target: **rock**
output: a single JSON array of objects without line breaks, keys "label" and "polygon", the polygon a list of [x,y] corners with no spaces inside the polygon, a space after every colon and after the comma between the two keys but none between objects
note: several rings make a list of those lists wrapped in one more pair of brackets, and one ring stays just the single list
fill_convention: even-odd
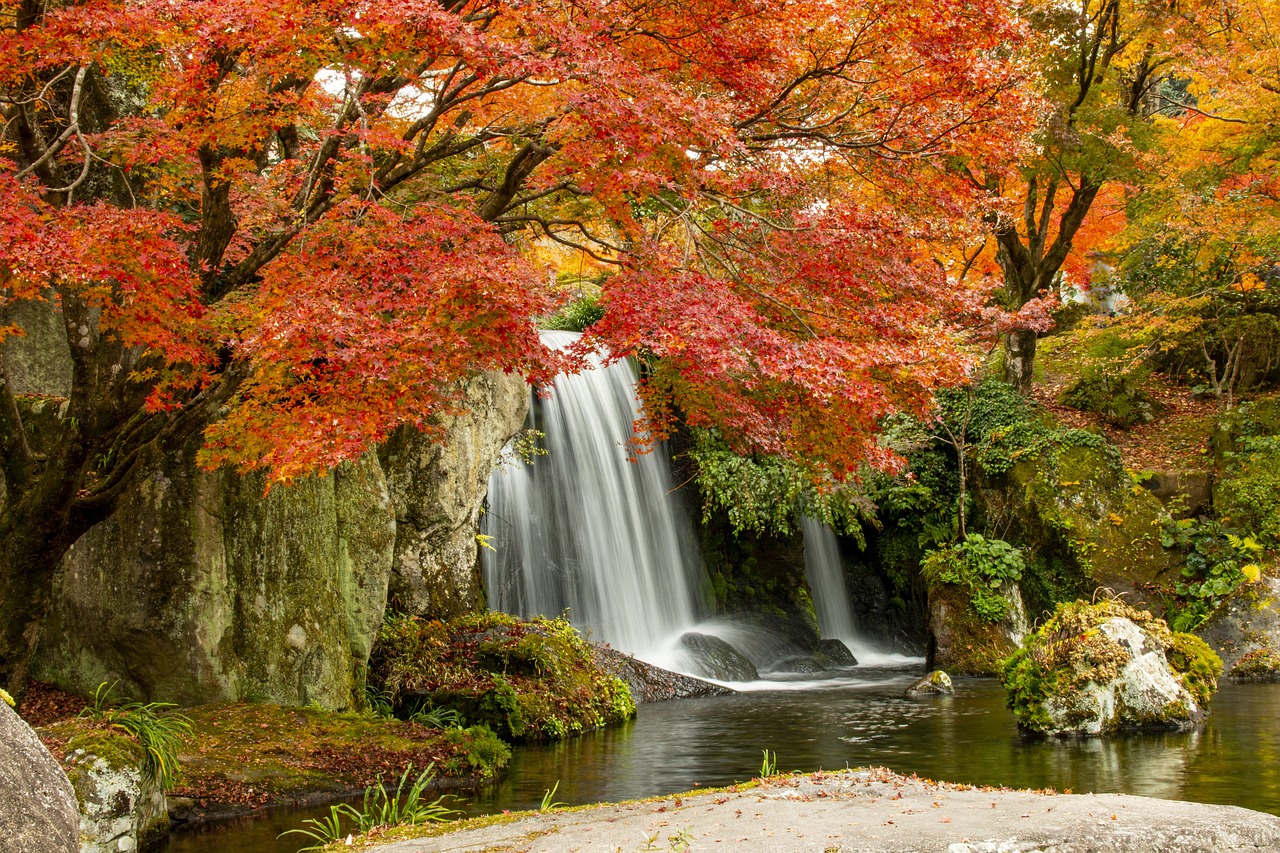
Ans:
[{"label": "rock", "polygon": [[694,632],[687,632],[679,638],[679,645],[691,655],[694,665],[705,677],[723,681],[753,681],[759,679],[758,671],[751,661],[722,639],[716,636]]},{"label": "rock", "polygon": [[1229,673],[1245,658],[1252,655],[1255,665],[1264,659],[1258,653],[1280,648],[1280,578],[1264,575],[1257,583],[1245,585],[1232,596],[1197,633],[1220,655]]},{"label": "rock", "polygon": [[1242,656],[1228,672],[1228,676],[1234,680],[1251,681],[1280,681],[1280,654],[1270,648],[1258,648]]},{"label": "rock", "polygon": [[929,641],[925,665],[930,669],[942,669],[973,676],[988,676],[997,674],[1001,662],[1018,648],[1027,631],[1028,622],[1020,591],[1016,584],[1006,583],[998,591],[1006,603],[1005,616],[998,622],[987,621],[975,612],[969,593],[964,587],[951,584],[935,584],[929,588]]},{"label": "rock", "polygon": [[74,791],[63,771],[31,728],[4,702],[0,700],[0,833],[4,849],[10,853],[73,853],[77,851],[79,816]]},{"label": "rock", "polygon": [[951,679],[947,673],[941,670],[934,670],[916,681],[906,689],[905,695],[910,696],[935,694],[944,695],[954,695],[954,688]]},{"label": "rock", "polygon": [[162,789],[143,769],[143,747],[131,739],[109,731],[93,731],[73,738],[67,743],[68,751],[64,766],[81,807],[80,824],[80,853],[114,853],[152,848],[168,834],[169,822],[166,800]]},{"label": "rock", "polygon": [[467,391],[464,415],[440,419],[448,438],[442,443],[411,429],[399,429],[379,450],[379,459],[386,476],[394,507],[396,523],[394,570],[389,595],[398,610],[443,619],[474,611],[485,604],[480,583],[477,532],[490,477],[503,446],[522,427],[530,399],[528,386],[519,375],[487,374],[473,381]]},{"label": "rock", "polygon": [[800,655],[783,658],[770,666],[769,672],[813,674],[824,672],[825,668],[815,657],[807,655]]},{"label": "rock", "polygon": [[626,682],[636,704],[665,701],[673,699],[726,695],[734,692],[729,688],[690,676],[670,671],[645,662],[610,647],[593,644],[593,652],[602,669]]},{"label": "rock", "polygon": [[[343,464],[327,475],[304,478],[266,492],[263,476],[202,471],[195,462],[198,438],[172,457],[147,460],[138,486],[122,496],[115,512],[76,541],[58,568],[42,638],[30,665],[32,676],[86,694],[102,682],[118,682],[121,695],[185,705],[245,699],[334,709],[350,707],[362,700],[362,676],[391,591],[402,605],[434,617],[478,606],[477,521],[492,465],[502,444],[521,424],[528,391],[521,378],[502,375],[478,378],[468,392],[469,415],[445,421],[445,448],[421,434],[398,433],[380,452]],[[57,401],[27,402],[42,407],[34,446],[61,427]]]},{"label": "rock", "polygon": [[845,643],[839,639],[830,638],[819,640],[818,657],[819,661],[824,663],[829,667],[852,667],[857,665],[858,661]]},{"label": "rock", "polygon": [[[372,853],[443,853],[447,851],[520,850],[530,853],[561,853],[568,850],[638,850],[636,839],[658,838],[666,848],[741,853],[760,851],[841,851],[845,853],[912,853],[937,850],[952,853],[1129,853],[1139,850],[1185,853],[1280,850],[1280,817],[1236,807],[1162,800],[1124,795],[1074,795],[964,787],[898,776],[881,769],[784,776],[744,790],[732,789],[539,813],[498,821],[462,822],[452,831],[365,848]],[[677,847],[678,838],[696,838],[693,847]]]},{"label": "rock", "polygon": [[1063,603],[1006,664],[1001,676],[1020,727],[1030,732],[1053,735],[1102,735],[1125,730],[1185,728],[1204,718],[1222,662],[1203,641],[1193,635],[1172,632],[1163,620],[1114,600],[1091,605],[1086,602]]}]

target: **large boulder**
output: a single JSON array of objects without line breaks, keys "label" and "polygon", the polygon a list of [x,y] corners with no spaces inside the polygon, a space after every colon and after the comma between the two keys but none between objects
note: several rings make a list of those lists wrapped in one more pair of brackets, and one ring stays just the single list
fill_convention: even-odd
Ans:
[{"label": "large boulder", "polygon": [[1019,651],[1006,662],[1001,677],[1020,727],[1029,732],[1048,735],[1104,735],[1126,730],[1185,728],[1203,719],[1221,669],[1221,660],[1196,636],[1171,631],[1163,620],[1113,599],[1094,604],[1075,602],[1060,605],[1052,616],[1025,640]]},{"label": "large boulder", "polygon": [[926,665],[930,670],[941,669],[967,675],[988,676],[998,673],[1002,661],[1016,650],[1028,630],[1026,610],[1017,581],[1024,567],[1021,553],[1003,541],[972,534],[962,543],[930,553],[923,562],[922,573],[928,586],[929,639]]},{"label": "large boulder", "polygon": [[702,676],[720,681],[754,681],[760,677],[754,664],[744,655],[723,639],[713,635],[690,631],[682,635],[677,643],[688,655],[695,670]]},{"label": "large boulder", "polygon": [[485,604],[479,572],[479,548],[476,536],[490,477],[505,443],[522,427],[528,409],[529,389],[521,376],[493,373],[475,379],[467,389],[464,414],[440,420],[448,439],[440,443],[421,433],[405,429],[396,432],[378,451],[391,494],[396,522],[391,600],[396,610],[444,619],[474,611]]},{"label": "large boulder", "polygon": [[[361,702],[365,666],[391,592],[401,608],[433,617],[473,610],[480,603],[476,533],[489,475],[504,441],[521,426],[528,390],[520,377],[497,375],[478,378],[467,391],[470,414],[445,420],[443,444],[418,433],[400,432],[385,447],[329,472],[269,489],[262,475],[202,471],[195,461],[198,439],[171,457],[151,459],[137,486],[124,495],[114,513],[77,540],[58,568],[42,637],[30,667],[33,676],[85,694],[102,682],[119,682],[119,693],[143,700],[193,704],[245,699],[345,709]],[[50,400],[41,435],[59,429],[59,407]]]},{"label": "large boulder", "polygon": [[0,836],[5,850],[11,853],[73,853],[78,850],[79,815],[74,791],[63,771],[29,726],[4,702],[0,700]]}]

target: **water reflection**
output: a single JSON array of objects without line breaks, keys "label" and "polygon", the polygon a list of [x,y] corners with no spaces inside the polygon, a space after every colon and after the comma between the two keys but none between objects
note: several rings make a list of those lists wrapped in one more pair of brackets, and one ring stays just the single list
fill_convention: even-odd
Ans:
[{"label": "water reflection", "polygon": [[[1145,735],[1106,740],[1026,740],[1018,734],[996,680],[956,679],[956,696],[916,699],[901,695],[915,675],[860,670],[855,675],[804,689],[761,690],[731,696],[642,706],[635,722],[564,743],[517,751],[509,777],[465,807],[471,814],[538,807],[546,790],[559,781],[555,800],[575,804],[652,796],[745,780],[759,774],[763,749],[776,752],[779,770],[807,770],[883,765],[900,772],[957,782],[1093,792],[1116,792],[1237,805],[1280,815],[1280,685],[1223,685],[1206,728],[1194,732]],[[242,834],[224,839],[181,840],[170,847],[171,853],[293,850],[290,844],[253,846]]]}]

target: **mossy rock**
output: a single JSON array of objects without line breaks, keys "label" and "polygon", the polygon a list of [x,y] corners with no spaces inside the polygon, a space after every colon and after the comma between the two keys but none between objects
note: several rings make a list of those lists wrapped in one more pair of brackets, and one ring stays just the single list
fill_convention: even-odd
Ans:
[{"label": "mossy rock", "polygon": [[503,613],[464,616],[447,622],[395,615],[384,624],[370,662],[370,681],[403,716],[440,707],[459,711],[468,722],[486,725],[501,736],[526,741],[555,740],[634,717],[635,706],[626,683],[601,668],[581,635],[564,619],[519,620]]},{"label": "mossy rock", "polygon": [[1234,680],[1249,681],[1280,681],[1280,654],[1268,647],[1255,649],[1243,655],[1229,671],[1228,676]]},{"label": "mossy rock", "polygon": [[1017,650],[1021,636],[1016,622],[1011,618],[994,623],[979,616],[974,608],[968,591],[957,585],[941,584],[929,589],[929,640],[926,666],[931,669],[938,668],[959,674],[978,676],[998,675],[1004,660]]},{"label": "mossy rock", "polygon": [[1203,718],[1222,669],[1221,659],[1195,635],[1173,632],[1162,619],[1113,599],[1094,604],[1083,601],[1061,604],[1050,619],[1040,626],[1005,663],[1000,676],[1007,692],[1007,701],[1021,728],[1031,733],[1099,735],[1140,728],[1182,728]]}]

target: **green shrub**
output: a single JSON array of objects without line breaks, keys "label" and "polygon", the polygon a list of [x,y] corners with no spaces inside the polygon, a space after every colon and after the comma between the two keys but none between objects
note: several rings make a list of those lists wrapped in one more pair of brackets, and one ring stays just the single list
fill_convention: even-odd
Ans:
[{"label": "green shrub", "polygon": [[971,607],[980,618],[991,623],[998,623],[1007,616],[1008,603],[1002,591],[1006,584],[1019,582],[1025,569],[1022,552],[1003,540],[986,538],[978,534],[970,534],[963,543],[927,554],[921,570],[930,585],[946,584],[960,587],[967,590]]},{"label": "green shrub", "polygon": [[1186,555],[1180,578],[1174,585],[1171,604],[1170,623],[1178,630],[1193,630],[1204,624],[1223,603],[1245,583],[1259,580],[1261,568],[1256,561],[1264,550],[1254,537],[1226,529],[1220,523],[1206,519],[1168,519],[1160,541],[1165,548],[1184,548]]},{"label": "green shrub", "polygon": [[568,303],[555,313],[542,319],[538,324],[540,329],[580,332],[603,319],[605,311],[595,296],[585,295]]},{"label": "green shrub", "polygon": [[1252,531],[1268,546],[1280,546],[1280,436],[1264,436],[1243,439],[1239,450],[1226,454],[1227,474],[1215,489],[1215,507],[1220,517],[1235,527]]},{"label": "green shrub", "polygon": [[1143,389],[1143,384],[1149,376],[1150,370],[1144,368],[1127,372],[1112,372],[1105,370],[1091,370],[1071,384],[1060,396],[1061,402],[1078,410],[1095,413],[1114,426],[1123,428],[1154,420],[1159,413],[1158,405]]},{"label": "green shrub", "polygon": [[166,790],[176,784],[180,774],[178,756],[184,740],[192,731],[190,718],[172,711],[178,706],[171,703],[116,702],[112,696],[115,685],[102,682],[94,691],[90,705],[81,712],[81,716],[98,725],[122,731],[142,747],[141,773]]}]

